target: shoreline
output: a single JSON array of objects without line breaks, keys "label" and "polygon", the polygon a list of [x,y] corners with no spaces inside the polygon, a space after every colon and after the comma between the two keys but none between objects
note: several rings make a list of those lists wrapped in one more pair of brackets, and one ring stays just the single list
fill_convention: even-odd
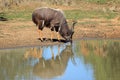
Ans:
[{"label": "shoreline", "polygon": [[[1,47],[0,45],[0,50],[11,49],[24,48],[34,47],[45,46],[49,46],[58,45],[65,44],[67,43],[60,42],[46,42],[48,41],[42,43],[41,41],[39,45],[38,43],[31,44],[17,45],[13,45],[5,46]],[[74,39],[73,42],[83,40],[120,40],[120,38],[76,38],[78,39]],[[70,42],[66,42],[68,43]]]}]

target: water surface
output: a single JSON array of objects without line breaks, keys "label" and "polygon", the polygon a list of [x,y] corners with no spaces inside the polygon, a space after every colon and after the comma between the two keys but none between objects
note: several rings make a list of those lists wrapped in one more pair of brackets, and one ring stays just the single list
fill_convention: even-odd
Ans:
[{"label": "water surface", "polygon": [[81,40],[77,41],[74,41],[72,45],[68,44],[70,43],[65,44],[50,46],[45,46],[27,47],[10,49],[6,49],[0,50],[0,80],[119,80],[120,78],[120,41],[118,40]]}]

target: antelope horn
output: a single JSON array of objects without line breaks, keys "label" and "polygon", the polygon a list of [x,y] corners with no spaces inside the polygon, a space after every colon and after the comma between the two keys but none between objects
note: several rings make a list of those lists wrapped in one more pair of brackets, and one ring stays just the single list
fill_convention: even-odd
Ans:
[{"label": "antelope horn", "polygon": [[71,28],[72,32],[74,32],[74,27],[77,22],[77,21],[74,20]]}]

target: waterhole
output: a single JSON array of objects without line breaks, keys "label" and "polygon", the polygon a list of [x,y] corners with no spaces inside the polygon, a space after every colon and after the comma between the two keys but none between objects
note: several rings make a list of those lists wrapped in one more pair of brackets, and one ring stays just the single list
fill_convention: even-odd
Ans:
[{"label": "waterhole", "polygon": [[73,41],[72,45],[68,43],[64,44],[49,46],[45,46],[27,47],[10,49],[1,49],[0,52],[0,80],[119,80],[120,78],[120,41],[118,40],[81,40],[77,41]]}]

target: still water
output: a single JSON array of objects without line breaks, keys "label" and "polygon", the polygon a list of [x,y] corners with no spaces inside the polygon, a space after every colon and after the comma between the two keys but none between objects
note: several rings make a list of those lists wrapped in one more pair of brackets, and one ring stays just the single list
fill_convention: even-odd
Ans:
[{"label": "still water", "polygon": [[72,45],[71,45],[68,43],[59,45],[49,46],[45,46],[27,47],[22,48],[6,49],[0,50],[0,80],[120,80],[120,40],[80,40],[78,41],[74,41]]}]

